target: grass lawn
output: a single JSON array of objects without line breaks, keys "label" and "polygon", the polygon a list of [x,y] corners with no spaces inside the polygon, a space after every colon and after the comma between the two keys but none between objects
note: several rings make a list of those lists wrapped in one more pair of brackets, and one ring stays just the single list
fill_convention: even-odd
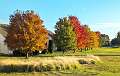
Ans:
[{"label": "grass lawn", "polygon": [[41,57],[41,56],[45,57],[46,55],[46,57],[55,56],[79,56],[84,55],[82,56],[92,54],[92,55],[101,56],[120,56],[120,48],[96,48],[98,49],[94,49],[85,51],[83,50],[82,52],[80,51],[79,50],[74,53],[72,52],[74,51],[68,51],[64,53],[62,52],[57,52],[59,51],[55,52],[51,53],[53,54],[47,53],[49,54],[42,54],[38,55]]},{"label": "grass lawn", "polygon": [[[26,59],[23,57],[16,57],[2,56],[1,54],[0,59],[0,65],[7,65],[11,64],[18,65],[16,64],[21,65],[26,63],[27,64],[35,64],[39,63],[46,64],[51,64],[51,66],[57,66],[55,67],[61,66],[68,69],[54,69],[49,71],[35,72],[12,72],[8,73],[2,72],[1,71],[0,76],[120,76],[120,48],[98,48],[100,49],[95,49],[81,52],[79,51],[74,53],[70,52],[65,52],[64,54],[61,52],[55,52],[52,54],[41,54],[37,56],[33,57],[28,58],[30,59]],[[83,58],[87,60],[92,59],[96,60],[95,61],[95,64],[80,64],[78,61],[78,59],[80,59]],[[92,58],[91,56],[88,55],[97,55],[94,57],[98,57],[100,60],[100,61],[96,58]]]},{"label": "grass lawn", "polygon": [[[54,51],[51,55],[50,53],[46,54],[40,54],[36,56],[32,56],[35,57],[47,57],[60,56],[81,56],[92,55],[90,54],[97,56],[120,56],[120,48],[96,48],[98,49],[94,49],[85,51],[83,50],[82,52],[79,50],[74,53],[72,52],[74,51],[67,51],[64,53],[60,51]],[[5,58],[3,57],[7,58],[8,57],[9,58],[8,54],[7,56],[2,56],[4,55],[0,54],[0,58]],[[18,56],[17,58],[19,58]],[[14,57],[13,56],[13,58],[14,58]]]}]

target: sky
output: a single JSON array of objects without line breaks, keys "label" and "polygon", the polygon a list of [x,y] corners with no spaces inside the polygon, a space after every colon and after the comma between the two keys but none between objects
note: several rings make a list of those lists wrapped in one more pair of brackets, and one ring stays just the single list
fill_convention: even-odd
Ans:
[{"label": "sky", "polygon": [[118,31],[120,31],[120,0],[0,0],[0,23],[8,24],[9,22],[9,16],[14,13],[14,11],[18,9],[19,10],[23,11],[30,10],[34,10],[41,18],[44,22],[45,27],[49,30],[54,31],[55,29],[54,27],[59,18],[66,16],[72,16],[70,15],[76,16],[78,17],[82,25],[83,24],[88,24],[91,29],[91,30],[95,31],[99,31],[104,34],[108,34],[110,37],[110,39],[115,38],[117,34]]}]

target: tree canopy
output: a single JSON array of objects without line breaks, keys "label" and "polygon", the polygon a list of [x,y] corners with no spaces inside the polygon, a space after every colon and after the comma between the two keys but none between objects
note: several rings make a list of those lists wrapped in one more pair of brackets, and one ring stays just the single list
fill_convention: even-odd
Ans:
[{"label": "tree canopy", "polygon": [[56,23],[55,28],[56,28],[55,33],[55,40],[57,47],[58,50],[64,50],[62,51],[67,50],[76,49],[76,36],[74,30],[73,32],[73,28],[70,23],[70,22],[67,17],[63,17],[65,18],[60,18],[58,22]]},{"label": "tree canopy", "polygon": [[44,28],[43,24],[43,20],[41,20],[39,16],[32,11],[31,10],[25,11],[22,12],[17,10],[14,14],[10,16],[10,23],[8,27],[8,34],[6,38],[6,41],[9,48],[13,50],[18,49],[27,54],[33,51],[37,50],[41,50],[45,48],[46,48],[46,44],[48,40],[48,33],[46,29]]}]

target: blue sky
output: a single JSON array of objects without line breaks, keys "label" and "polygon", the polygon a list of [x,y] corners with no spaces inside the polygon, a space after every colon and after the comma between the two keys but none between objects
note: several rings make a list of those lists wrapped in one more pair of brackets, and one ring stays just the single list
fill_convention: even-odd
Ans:
[{"label": "blue sky", "polygon": [[40,17],[44,20],[44,24],[46,28],[52,31],[54,31],[54,26],[55,24],[58,20],[58,18],[66,16],[73,15],[78,17],[82,24],[86,24],[94,31],[101,31],[99,32],[107,34],[109,35],[111,39],[115,37],[117,32],[120,31],[120,0],[0,0],[0,23],[9,23],[9,18],[10,14],[14,14],[12,13],[17,9],[24,11],[27,10],[33,10],[40,15]]}]

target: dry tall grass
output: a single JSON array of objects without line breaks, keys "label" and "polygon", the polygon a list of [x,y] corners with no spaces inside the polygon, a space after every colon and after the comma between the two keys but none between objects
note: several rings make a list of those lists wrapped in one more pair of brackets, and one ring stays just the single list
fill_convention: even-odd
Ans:
[{"label": "dry tall grass", "polygon": [[4,59],[6,58],[0,59],[0,65],[9,65],[13,64],[18,65],[26,64],[31,65],[32,64],[36,65],[43,64],[57,64],[61,63],[62,65],[62,63],[67,64],[77,64],[79,59],[80,61],[82,59],[88,61],[95,60],[96,61],[100,61],[99,57],[91,55],[86,55],[88,56],[64,56],[50,57],[30,57],[29,59],[19,58],[10,58]]},{"label": "dry tall grass", "polygon": [[73,69],[75,69],[81,67],[81,65],[79,61],[82,60],[87,61],[89,64],[91,60],[94,61],[92,60],[96,61],[100,61],[100,59],[98,57],[91,55],[87,56],[70,56],[58,57],[60,56],[56,57],[32,57],[28,59],[20,58],[14,58],[4,59],[4,58],[0,60],[0,71],[6,71],[7,68],[7,72],[15,71],[16,73],[16,71],[20,72],[29,71],[43,71],[58,70]]}]

